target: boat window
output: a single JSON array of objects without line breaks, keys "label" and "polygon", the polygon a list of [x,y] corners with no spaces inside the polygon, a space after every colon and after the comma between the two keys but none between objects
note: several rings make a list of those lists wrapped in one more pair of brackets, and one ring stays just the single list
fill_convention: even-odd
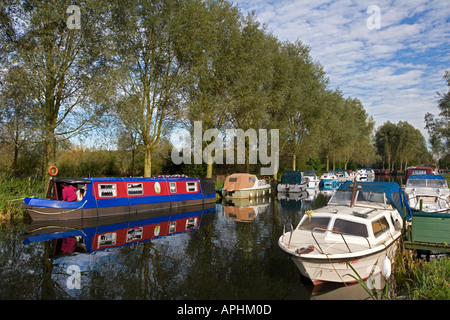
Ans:
[{"label": "boat window", "polygon": [[102,197],[116,197],[117,195],[117,193],[116,184],[99,184],[98,186],[99,196]]},{"label": "boat window", "polygon": [[174,222],[170,222],[169,229],[169,233],[172,233],[176,232],[176,221],[172,221]]},{"label": "boat window", "polygon": [[177,182],[170,182],[170,191],[171,193],[175,193],[177,192],[176,183]]},{"label": "boat window", "polygon": [[190,218],[186,220],[186,230],[190,230],[196,228],[197,226],[197,218]]},{"label": "boat window", "polygon": [[311,217],[311,219],[307,218],[306,218],[300,226],[299,229],[304,230],[312,230],[315,228],[325,229],[321,231],[323,231],[327,229],[330,218],[328,217]]},{"label": "boat window", "polygon": [[143,195],[143,184],[141,183],[128,183],[127,185],[128,195]]},{"label": "boat window", "polygon": [[229,178],[229,180],[227,181],[232,182],[237,182],[237,178]]},{"label": "boat window", "polygon": [[352,191],[347,191],[337,190],[329,202],[329,204],[344,205],[350,205],[352,196]]},{"label": "boat window", "polygon": [[380,203],[384,205],[384,193],[378,193],[367,191],[359,191],[357,196],[356,198],[356,202],[362,202],[360,201],[371,202]]},{"label": "boat window", "polygon": [[378,220],[373,222],[372,225],[373,231],[375,236],[377,237],[379,236],[387,230],[389,230],[389,226],[388,222],[385,217],[382,217],[382,218]]},{"label": "boat window", "polygon": [[188,182],[186,183],[187,189],[187,191],[190,192],[197,192],[197,182]]},{"label": "boat window", "polygon": [[422,187],[426,187],[426,180],[424,179],[408,179],[407,186]]},{"label": "boat window", "polygon": [[364,237],[368,237],[368,233],[366,225],[352,221],[341,219],[336,219],[332,230],[333,233],[341,233],[345,235],[351,235]]},{"label": "boat window", "polygon": [[249,177],[249,182],[255,182],[255,177]]},{"label": "boat window", "polygon": [[445,188],[447,187],[446,180],[427,180],[427,186],[433,188]]}]

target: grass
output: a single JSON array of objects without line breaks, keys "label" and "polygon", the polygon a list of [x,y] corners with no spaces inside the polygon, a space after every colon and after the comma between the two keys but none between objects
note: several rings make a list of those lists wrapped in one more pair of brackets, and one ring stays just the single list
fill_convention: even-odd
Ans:
[{"label": "grass", "polygon": [[412,252],[408,250],[399,251],[396,256],[395,271],[395,282],[396,286],[395,291],[397,297],[402,296],[410,300],[450,300],[450,259],[448,256],[438,259],[433,259],[429,262],[412,258]]},{"label": "grass", "polygon": [[17,222],[23,221],[27,216],[24,210],[19,209],[19,206],[23,198],[34,194],[39,197],[45,197],[45,193],[44,180],[28,178],[18,178],[0,177],[0,222],[4,223]]}]

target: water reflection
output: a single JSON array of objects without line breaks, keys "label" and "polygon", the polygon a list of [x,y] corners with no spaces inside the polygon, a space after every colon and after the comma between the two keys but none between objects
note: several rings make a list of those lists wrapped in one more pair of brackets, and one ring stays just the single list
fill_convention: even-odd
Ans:
[{"label": "water reflection", "polygon": [[[219,300],[242,299],[252,300],[315,299],[363,299],[368,297],[357,294],[360,285],[328,287],[320,289],[302,278],[295,264],[277,245],[285,224],[297,225],[305,211],[325,206],[331,194],[316,190],[306,194],[282,199],[275,196],[259,199],[251,203],[218,203],[210,208],[192,208],[183,212],[174,212],[163,214],[154,212],[138,218],[128,217],[124,220],[87,220],[47,225],[32,224],[21,229],[4,228],[0,235],[0,299],[176,299]],[[80,289],[68,286],[74,265],[80,270]],[[62,239],[75,237],[78,247],[71,239],[62,246]]]}]

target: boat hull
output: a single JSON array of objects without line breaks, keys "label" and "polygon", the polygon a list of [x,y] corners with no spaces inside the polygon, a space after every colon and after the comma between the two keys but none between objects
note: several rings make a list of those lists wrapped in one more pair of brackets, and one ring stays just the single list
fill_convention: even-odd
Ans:
[{"label": "boat hull", "polygon": [[[391,242],[386,248],[383,244],[378,250],[369,250],[365,253],[360,255],[354,255],[347,257],[333,258],[332,255],[323,255],[323,258],[310,258],[306,255],[291,255],[293,261],[300,271],[302,275],[311,280],[314,285],[322,284],[326,282],[347,283],[351,283],[356,282],[359,278],[365,280],[374,275],[380,273],[383,267],[383,263],[386,257],[392,262],[398,246],[399,235],[396,240]],[[356,275],[352,269],[347,264],[351,265],[359,275]]]},{"label": "boat hull", "polygon": [[226,191],[222,191],[222,196],[226,198],[233,199],[239,199],[252,198],[263,197],[267,195],[271,194],[271,190],[269,184],[266,188],[250,189],[244,190]]},{"label": "boat hull", "polygon": [[300,193],[306,190],[307,186],[307,183],[297,184],[283,184],[281,183],[277,185],[277,190],[278,192],[287,193]]},{"label": "boat hull", "polygon": [[[214,183],[211,179],[179,178],[106,178],[94,178],[91,180],[87,180],[85,197],[78,201],[71,202],[51,199],[25,198],[20,208],[27,210],[33,221],[51,221],[108,217],[122,215],[137,215],[143,212],[215,203],[215,194]],[[109,195],[105,192],[103,186],[114,186],[109,190],[113,190]],[[187,190],[189,183],[194,190]],[[138,188],[139,194],[131,193]],[[171,186],[175,192],[169,191]]]}]

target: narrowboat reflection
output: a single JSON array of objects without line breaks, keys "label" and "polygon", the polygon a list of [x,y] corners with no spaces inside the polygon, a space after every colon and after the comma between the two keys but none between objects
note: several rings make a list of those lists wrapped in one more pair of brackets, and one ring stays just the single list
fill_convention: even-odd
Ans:
[{"label": "narrowboat reflection", "polygon": [[35,242],[47,242],[51,249],[50,254],[52,258],[81,253],[91,253],[153,240],[172,235],[196,230],[208,220],[206,216],[215,213],[215,203],[189,207],[181,207],[141,213],[137,216],[129,214],[125,215],[95,219],[73,220],[48,223],[33,223],[29,225],[24,241],[25,245]]}]

